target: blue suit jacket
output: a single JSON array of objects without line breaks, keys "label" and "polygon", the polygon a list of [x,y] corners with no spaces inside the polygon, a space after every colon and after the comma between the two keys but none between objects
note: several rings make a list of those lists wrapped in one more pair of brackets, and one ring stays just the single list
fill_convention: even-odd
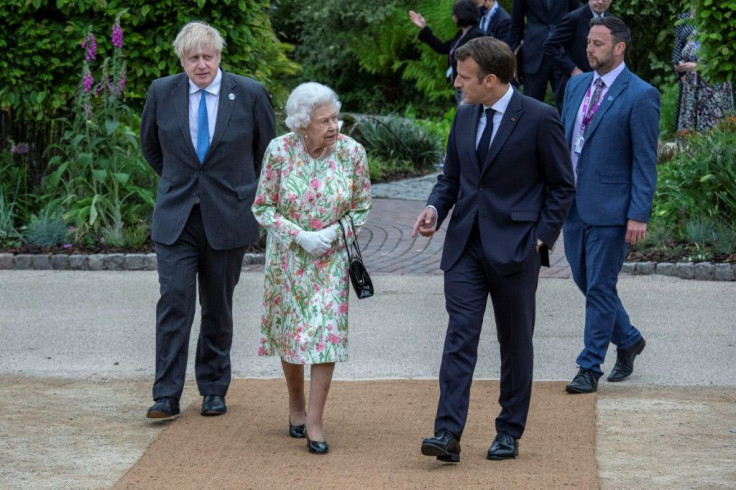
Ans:
[{"label": "blue suit jacket", "polygon": [[[648,223],[656,182],[656,172],[660,95],[656,89],[625,68],[611,86],[586,131],[585,142],[577,166],[576,202],[579,213],[584,222],[596,226],[626,225],[627,218]],[[574,128],[576,116],[586,92],[593,79],[594,71],[571,78],[566,89],[562,120],[565,127],[568,148],[572,148],[572,142],[578,128]]]},{"label": "blue suit jacket", "polygon": [[504,275],[518,272],[536,253],[536,242],[539,237],[549,248],[555,243],[573,200],[575,191],[569,152],[565,145],[563,129],[556,111],[550,106],[526,96],[515,90],[482,166],[478,164],[476,154],[476,135],[482,109],[482,105],[461,105],[458,109],[449,136],[443,174],[438,179],[427,202],[437,209],[438,228],[452,209],[452,218],[448,226],[441,263],[442,270],[448,271],[459,259],[465,248],[477,218],[483,250],[487,260],[496,272]]}]

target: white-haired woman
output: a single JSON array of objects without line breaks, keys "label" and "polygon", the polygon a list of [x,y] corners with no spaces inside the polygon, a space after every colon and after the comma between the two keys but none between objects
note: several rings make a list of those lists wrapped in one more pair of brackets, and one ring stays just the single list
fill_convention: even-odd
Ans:
[{"label": "white-haired woman", "polygon": [[[369,172],[364,148],[352,138],[339,133],[338,114],[341,105],[334,91],[320,83],[308,82],[295,87],[286,104],[286,124],[292,132],[272,140],[266,151],[253,209],[256,218],[267,231],[264,296],[261,327],[262,335],[258,352],[260,356],[280,355],[289,395],[289,434],[294,438],[307,438],[308,451],[318,454],[329,452],[323,429],[323,413],[336,361],[347,361],[349,284],[347,254],[344,248],[340,223],[348,234],[348,243],[355,239],[351,232],[350,218],[357,230],[365,222],[371,205]],[[309,399],[307,406],[304,391],[304,367],[311,364]]]}]

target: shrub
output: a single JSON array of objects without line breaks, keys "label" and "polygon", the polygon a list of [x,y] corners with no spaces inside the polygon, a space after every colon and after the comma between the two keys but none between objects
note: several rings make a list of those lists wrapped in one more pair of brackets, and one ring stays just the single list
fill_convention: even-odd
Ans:
[{"label": "shrub", "polygon": [[53,208],[47,207],[40,215],[32,217],[30,222],[27,227],[25,237],[28,242],[36,246],[50,248],[64,244],[69,232],[69,227]]}]

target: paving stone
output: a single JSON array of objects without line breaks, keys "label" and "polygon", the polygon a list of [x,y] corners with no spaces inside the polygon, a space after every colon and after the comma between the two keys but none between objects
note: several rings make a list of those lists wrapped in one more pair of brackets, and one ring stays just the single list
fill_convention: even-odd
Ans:
[{"label": "paving stone", "polygon": [[95,271],[100,271],[105,270],[105,255],[101,254],[90,254],[88,257],[88,270]]},{"label": "paving stone", "polygon": [[676,276],[685,279],[692,279],[694,276],[694,264],[691,262],[687,262],[685,263],[677,263],[675,267]]},{"label": "paving stone", "polygon": [[125,254],[117,253],[113,254],[108,254],[103,258],[104,270],[116,271],[125,270],[126,260]]},{"label": "paving stone", "polygon": [[14,258],[13,254],[7,253],[0,253],[0,270],[12,270],[14,267]]},{"label": "paving stone", "polygon": [[706,262],[704,263],[700,263],[694,264],[693,269],[694,269],[693,278],[697,280],[713,280],[714,276],[714,271],[713,264]]},{"label": "paving stone", "polygon": [[732,281],[736,280],[736,264],[725,264],[715,264],[714,269],[714,279],[721,281]]},{"label": "paving stone", "polygon": [[68,255],[69,259],[69,270],[88,270],[88,255],[76,254]]},{"label": "paving stone", "polygon": [[123,262],[123,270],[156,270],[156,265],[155,254],[125,254]]},{"label": "paving stone", "polygon": [[658,263],[656,267],[656,273],[661,275],[670,276],[676,276],[676,264],[672,263]]},{"label": "paving stone", "polygon": [[51,268],[55,270],[69,270],[70,260],[68,255],[60,254],[55,255],[51,255],[50,260]]}]

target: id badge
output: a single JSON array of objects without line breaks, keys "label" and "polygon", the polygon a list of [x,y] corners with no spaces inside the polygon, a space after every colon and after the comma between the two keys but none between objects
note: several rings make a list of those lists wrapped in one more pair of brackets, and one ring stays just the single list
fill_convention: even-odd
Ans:
[{"label": "id badge", "polygon": [[576,154],[579,155],[581,154],[584,143],[584,138],[581,134],[577,138],[573,149]]}]

